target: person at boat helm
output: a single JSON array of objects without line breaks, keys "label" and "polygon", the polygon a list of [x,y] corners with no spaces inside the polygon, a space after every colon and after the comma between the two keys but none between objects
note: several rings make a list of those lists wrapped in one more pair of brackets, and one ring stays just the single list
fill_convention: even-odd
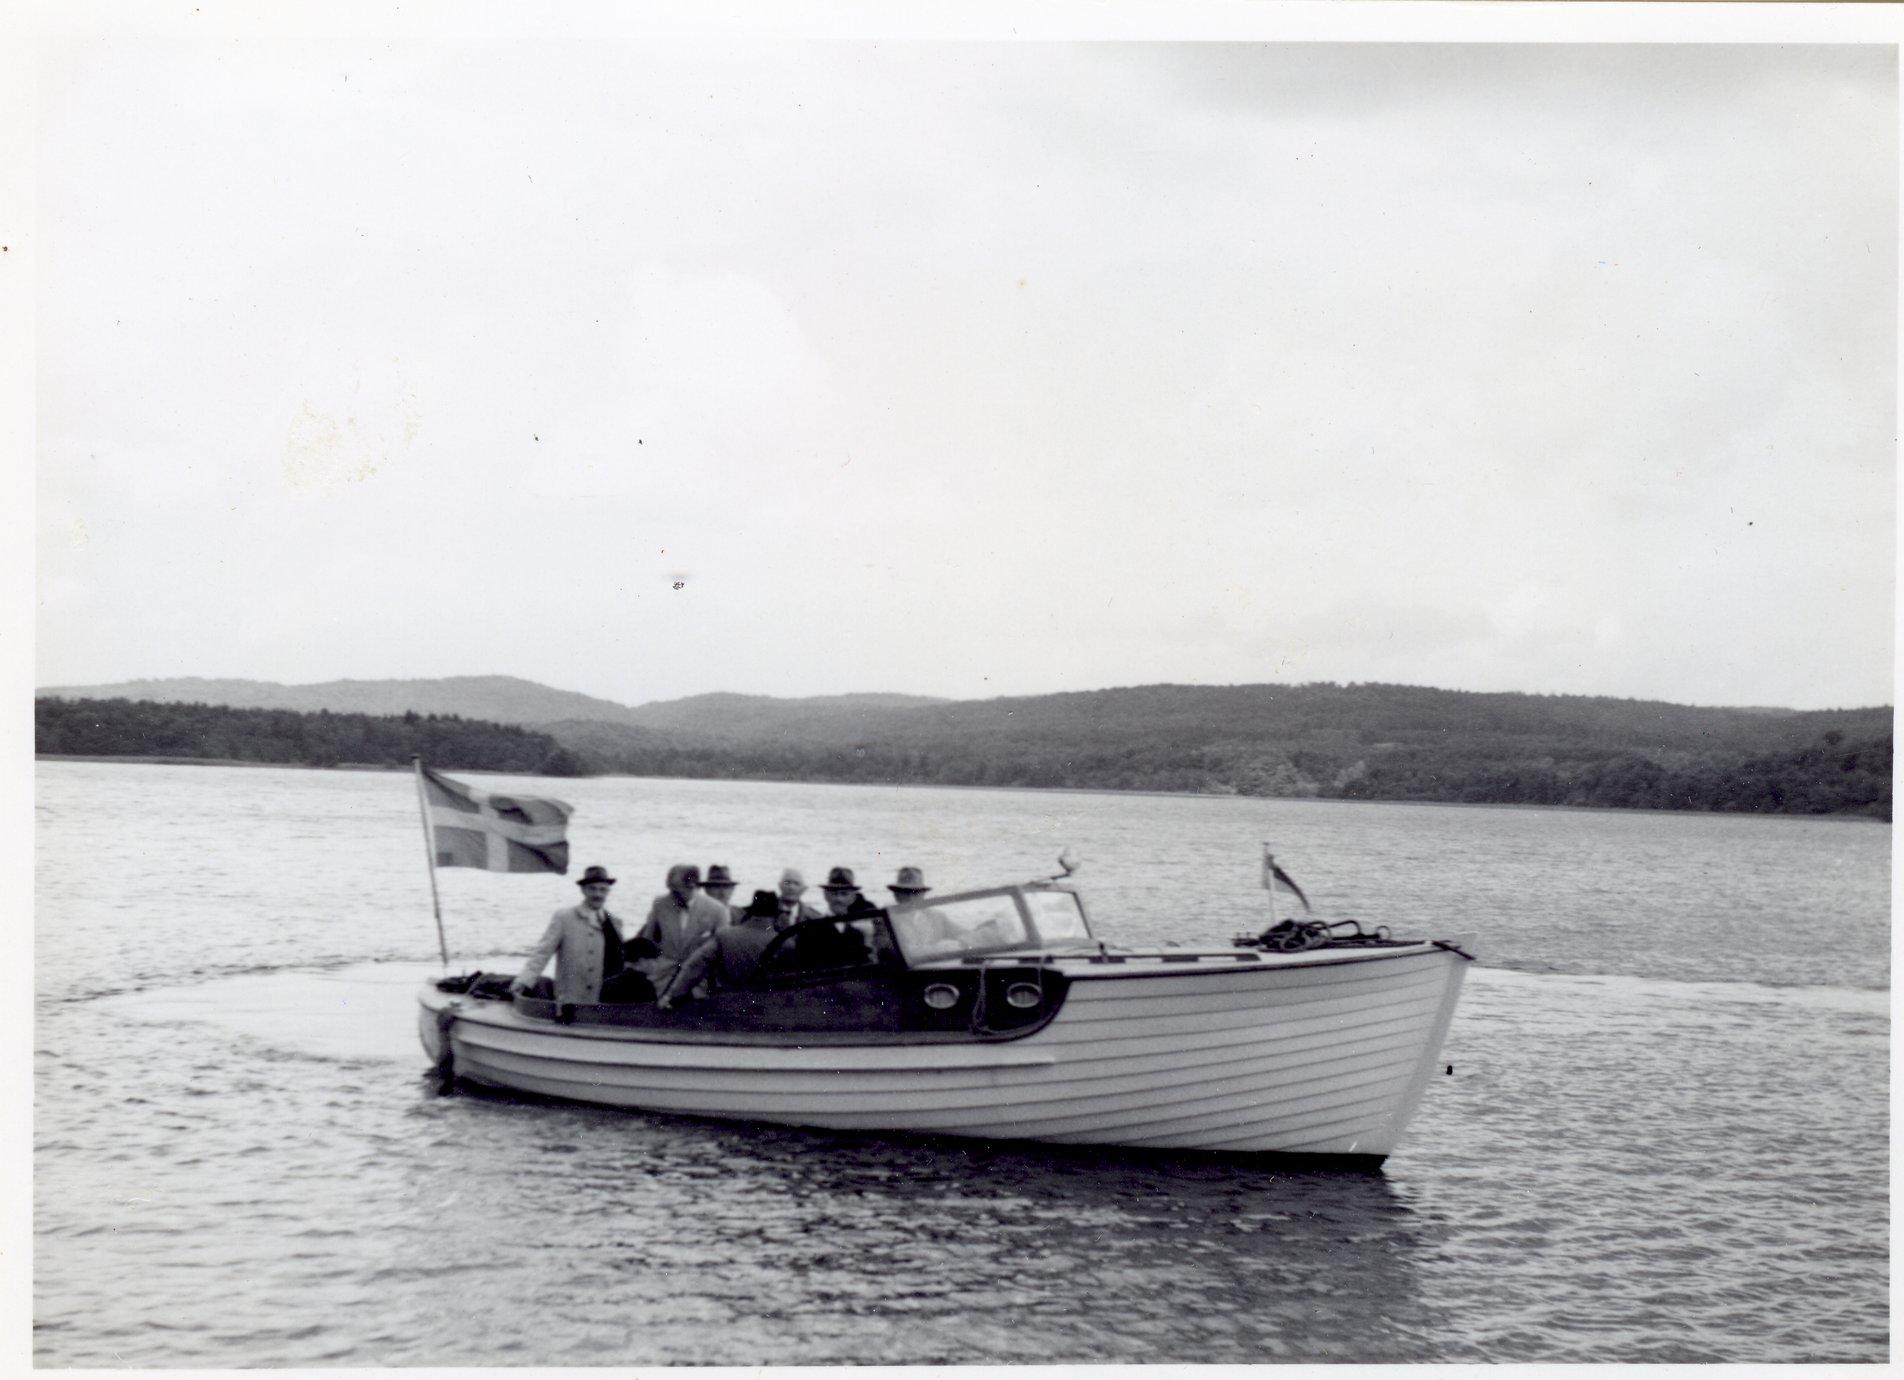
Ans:
[{"label": "person at boat helm", "polygon": [[645,941],[654,946],[655,955],[638,959],[636,965],[658,993],[670,990],[678,970],[704,937],[730,923],[733,914],[728,906],[701,893],[701,877],[698,865],[678,863],[667,872],[667,891],[654,899],[647,917],[636,936],[636,944]]},{"label": "person at boat helm", "polygon": [[552,996],[558,1004],[592,1004],[604,1001],[652,1001],[654,993],[649,981],[631,966],[620,919],[608,910],[607,901],[615,880],[602,865],[589,865],[578,882],[583,898],[580,904],[556,911],[542,936],[511,986],[512,993],[531,993],[552,956],[556,962]]},{"label": "person at boat helm", "polygon": [[922,869],[914,866],[901,866],[888,890],[895,896],[891,908],[903,912],[893,918],[894,928],[903,928],[909,945],[926,954],[956,950],[963,944],[963,931],[955,928],[944,913],[925,905],[925,899],[931,888],[926,884]]},{"label": "person at boat helm", "polygon": [[915,866],[903,866],[898,869],[894,882],[887,889],[894,894],[894,906],[918,904],[932,888],[925,883],[922,869]]},{"label": "person at boat helm", "polygon": [[702,890],[710,898],[728,907],[731,918],[737,920],[747,912],[744,907],[734,905],[732,899],[737,885],[732,877],[728,867],[721,864],[711,864],[707,869],[702,882]]},{"label": "person at boat helm", "polygon": [[735,922],[703,937],[678,971],[669,988],[658,995],[658,1005],[665,1010],[675,1005],[679,994],[701,988],[710,993],[751,989],[762,953],[778,934],[777,918],[780,907],[775,892],[756,889],[749,905],[740,910]]}]

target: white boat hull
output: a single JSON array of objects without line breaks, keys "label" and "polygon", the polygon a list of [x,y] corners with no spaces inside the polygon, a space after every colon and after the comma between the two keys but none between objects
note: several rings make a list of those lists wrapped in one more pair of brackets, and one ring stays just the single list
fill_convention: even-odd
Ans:
[{"label": "white boat hull", "polygon": [[823,1128],[1142,1148],[1339,1157],[1374,1163],[1391,1152],[1424,1091],[1458,998],[1466,957],[1429,944],[1396,949],[1267,956],[1256,962],[1150,954],[1115,963],[1065,957],[1050,965],[1069,979],[1068,996],[1050,1023],[1018,1038],[981,1041],[829,1034],[725,1036],[593,1026],[563,1026],[522,1016],[508,1005],[425,992],[422,1032],[426,1048],[461,1080],[498,1089],[624,1108]]}]

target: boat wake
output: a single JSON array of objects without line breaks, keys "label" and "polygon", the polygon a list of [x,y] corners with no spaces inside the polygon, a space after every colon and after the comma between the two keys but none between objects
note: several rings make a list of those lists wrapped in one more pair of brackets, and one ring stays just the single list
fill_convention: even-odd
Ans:
[{"label": "boat wake", "polygon": [[[224,976],[196,984],[121,993],[101,998],[100,1005],[115,1015],[144,1024],[206,1026],[290,1052],[339,1061],[393,1063],[422,1066],[425,1061],[416,1039],[414,989],[443,971],[438,963],[407,960],[356,963],[331,969],[272,969]],[[509,972],[519,965],[519,958],[490,956],[455,966]]]},{"label": "boat wake", "polygon": [[1544,973],[1477,965],[1469,971],[1468,982],[1478,988],[1539,989],[1549,992],[1564,991],[1588,998],[1624,1001],[1673,1001],[1692,1005],[1708,1003],[1738,1003],[1808,1008],[1814,1010],[1889,1017],[1890,1002],[1889,990],[1830,986],[1790,986],[1728,981],[1694,982],[1623,975]]}]

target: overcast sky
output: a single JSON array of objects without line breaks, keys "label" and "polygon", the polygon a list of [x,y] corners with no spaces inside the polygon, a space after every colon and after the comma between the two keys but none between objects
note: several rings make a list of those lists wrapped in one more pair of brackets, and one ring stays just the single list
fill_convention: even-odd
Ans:
[{"label": "overcast sky", "polygon": [[630,703],[716,690],[792,695],[881,690],[968,697],[1156,682],[1370,681],[1804,707],[1892,701],[1898,157],[1894,50],[1869,47],[580,41],[498,44],[181,35],[56,44],[39,61],[38,684],[192,674],[288,681],[509,673]]}]

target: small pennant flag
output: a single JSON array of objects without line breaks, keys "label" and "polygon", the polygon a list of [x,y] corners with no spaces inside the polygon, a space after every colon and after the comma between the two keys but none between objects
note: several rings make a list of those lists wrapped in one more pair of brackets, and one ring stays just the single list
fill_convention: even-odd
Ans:
[{"label": "small pennant flag", "polygon": [[487,793],[441,775],[419,764],[437,867],[471,867],[500,872],[567,872],[569,853],[565,830],[573,807],[555,799]]},{"label": "small pennant flag", "polygon": [[1301,902],[1306,912],[1310,911],[1311,907],[1301,889],[1288,874],[1275,863],[1267,845],[1264,846],[1262,884],[1274,897],[1275,890],[1279,887],[1295,895]]}]

